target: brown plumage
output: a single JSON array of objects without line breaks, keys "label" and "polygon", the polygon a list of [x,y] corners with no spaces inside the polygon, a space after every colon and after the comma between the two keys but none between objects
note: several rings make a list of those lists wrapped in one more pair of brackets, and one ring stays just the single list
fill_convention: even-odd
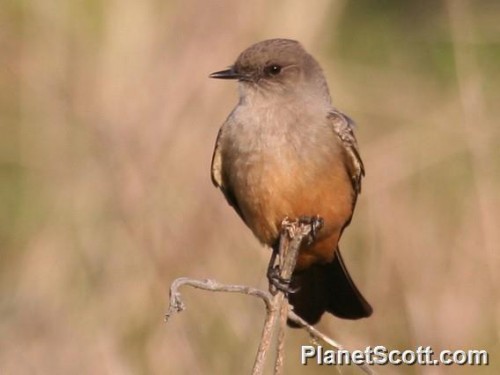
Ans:
[{"label": "brown plumage", "polygon": [[338,250],[338,242],[343,230],[350,222],[360,189],[364,169],[354,134],[352,121],[332,106],[327,84],[319,64],[295,41],[284,39],[273,39],[258,43],[243,51],[232,68],[211,74],[213,78],[235,79],[239,80],[240,98],[239,102],[219,131],[212,160],[212,181],[221,189],[229,203],[261,242],[272,247],[278,242],[280,225],[285,216],[292,219],[304,216],[320,216],[325,222],[313,244],[301,246],[291,284],[299,290],[288,297],[296,312],[311,324],[316,323],[325,310],[341,318],[356,319],[372,315],[371,307],[358,290],[349,275]]}]

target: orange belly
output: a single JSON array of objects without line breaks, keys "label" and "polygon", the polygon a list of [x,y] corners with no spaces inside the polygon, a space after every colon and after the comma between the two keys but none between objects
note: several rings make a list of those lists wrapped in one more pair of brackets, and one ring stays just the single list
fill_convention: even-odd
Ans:
[{"label": "orange belly", "polygon": [[312,160],[287,159],[286,164],[276,163],[269,159],[258,160],[252,164],[246,164],[239,169],[238,178],[232,182],[237,202],[247,225],[262,243],[272,246],[278,240],[281,222],[287,217],[292,220],[302,216],[313,216],[318,215],[324,220],[324,224],[312,246],[301,248],[297,262],[297,269],[305,268],[314,263],[332,261],[343,226],[351,218],[354,195],[351,183],[343,163],[342,155],[331,154],[330,159]]}]

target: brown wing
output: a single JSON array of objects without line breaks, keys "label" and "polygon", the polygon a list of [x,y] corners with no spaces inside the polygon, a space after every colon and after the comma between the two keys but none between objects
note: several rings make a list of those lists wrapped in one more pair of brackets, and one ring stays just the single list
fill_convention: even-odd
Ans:
[{"label": "brown wing", "polygon": [[328,119],[329,119],[337,136],[339,137],[348,157],[348,161],[347,166],[354,190],[358,195],[361,191],[361,182],[362,178],[365,174],[364,166],[360,155],[356,139],[353,131],[354,123],[349,117],[336,110],[332,110],[328,115]]},{"label": "brown wing", "polygon": [[211,177],[213,184],[221,190],[225,197],[227,202],[231,205],[240,217],[245,221],[242,214],[232,190],[229,186],[225,186],[223,176],[223,161],[221,149],[221,139],[223,132],[223,128],[221,128],[218,133],[216,141],[212,158],[211,169]]},{"label": "brown wing", "polygon": [[219,188],[222,188],[223,184],[222,179],[222,158],[220,148],[220,143],[222,128],[221,128],[218,133],[216,141],[212,158],[211,167],[211,178],[214,185]]}]

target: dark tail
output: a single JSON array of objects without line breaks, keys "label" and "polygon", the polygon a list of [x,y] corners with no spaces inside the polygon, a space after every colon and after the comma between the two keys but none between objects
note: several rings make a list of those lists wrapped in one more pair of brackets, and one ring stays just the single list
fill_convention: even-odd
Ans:
[{"label": "dark tail", "polygon": [[[349,275],[338,248],[335,257],[331,263],[314,265],[305,270],[294,273],[292,280],[292,286],[300,288],[297,292],[289,294],[289,301],[294,307],[294,312],[305,320],[310,324],[314,324],[318,322],[324,312],[327,311],[340,318],[349,319],[359,319],[365,317],[369,317],[372,313],[372,308],[360,292]],[[288,325],[292,327],[297,327],[294,323],[289,321]]]}]

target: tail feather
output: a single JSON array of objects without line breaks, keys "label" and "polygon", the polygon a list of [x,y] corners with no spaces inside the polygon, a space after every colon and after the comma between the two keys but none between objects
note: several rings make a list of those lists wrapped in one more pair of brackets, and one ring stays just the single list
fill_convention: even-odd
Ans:
[{"label": "tail feather", "polygon": [[[340,318],[349,319],[359,319],[365,317],[369,317],[373,312],[372,308],[360,292],[349,275],[338,248],[335,257],[331,263],[315,265],[307,269],[294,273],[292,280],[292,286],[300,288],[296,293],[290,294],[289,299],[294,308],[294,312],[305,320],[310,324],[314,324],[318,322],[324,312],[327,311]],[[293,327],[297,325],[289,321],[288,324]]]}]

